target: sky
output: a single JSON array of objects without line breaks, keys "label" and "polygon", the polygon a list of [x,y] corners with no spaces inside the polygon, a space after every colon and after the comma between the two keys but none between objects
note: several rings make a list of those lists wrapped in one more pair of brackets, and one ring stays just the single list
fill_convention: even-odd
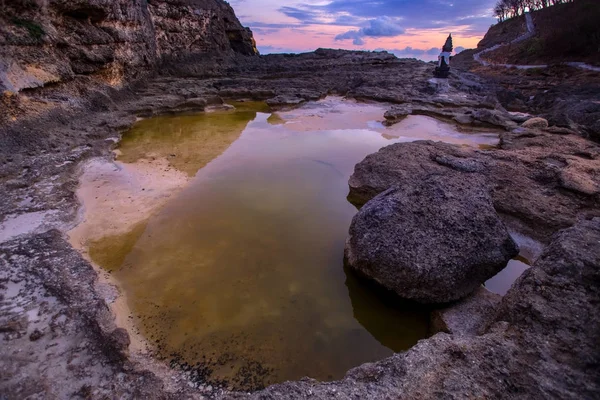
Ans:
[{"label": "sky", "polygon": [[362,50],[387,50],[401,57],[413,57],[429,61],[436,59],[448,34],[453,33],[455,51],[474,47],[493,23],[492,9],[497,0],[229,0],[243,25],[252,28],[260,54],[277,53],[294,53],[312,51],[320,47]]}]

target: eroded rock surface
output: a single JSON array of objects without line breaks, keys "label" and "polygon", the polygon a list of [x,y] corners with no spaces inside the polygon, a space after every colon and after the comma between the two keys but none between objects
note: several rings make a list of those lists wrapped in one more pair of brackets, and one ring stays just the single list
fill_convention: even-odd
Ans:
[{"label": "eroded rock surface", "polygon": [[445,303],[465,297],[504,268],[509,260],[518,254],[518,247],[511,238],[506,228],[495,212],[489,193],[482,178],[475,175],[463,176],[450,176],[431,175],[427,177],[413,176],[377,196],[366,204],[353,219],[345,249],[345,263],[361,274],[374,280],[400,297],[426,303]]},{"label": "eroded rock surface", "polygon": [[538,118],[532,118],[522,123],[523,128],[536,129],[544,129],[548,128],[548,121],[542,118],[536,117]]},{"label": "eroded rock surface", "polygon": [[129,337],[125,329],[115,327],[114,319],[104,301],[95,291],[96,274],[91,266],[67,243],[59,232],[55,230],[33,236],[29,240],[0,243],[0,335],[2,342],[0,393],[8,399],[35,398],[71,398],[75,397],[92,398],[110,397],[129,398],[152,398],[165,397],[167,386],[150,371],[139,369],[135,372],[128,358]]},{"label": "eroded rock surface", "polygon": [[[146,77],[165,65],[180,65],[184,60],[191,64],[198,59],[211,59],[211,66],[204,65],[206,70],[218,68],[217,56],[227,59],[237,55],[252,56],[257,54],[252,32],[241,25],[229,4],[220,0],[125,0],[109,1],[99,0],[77,1],[51,0],[17,0],[4,3],[0,19],[0,92],[3,96],[0,102],[0,123],[10,122],[22,112],[35,110],[42,113],[56,108],[73,108],[73,97],[79,101],[105,95],[114,96],[110,89],[126,87],[133,80]],[[48,88],[53,95],[47,97],[43,104],[31,104],[26,98],[14,95],[24,90]]]}]

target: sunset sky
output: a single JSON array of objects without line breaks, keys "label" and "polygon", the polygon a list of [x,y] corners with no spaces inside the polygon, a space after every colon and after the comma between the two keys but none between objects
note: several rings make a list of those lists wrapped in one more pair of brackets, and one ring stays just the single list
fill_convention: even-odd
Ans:
[{"label": "sunset sky", "polygon": [[436,59],[448,33],[453,33],[455,48],[473,48],[495,20],[492,16],[492,8],[497,0],[229,0],[241,22],[253,30],[261,54],[285,52],[302,52],[314,50],[318,47],[373,50],[387,50],[401,57],[413,57],[429,60]]}]

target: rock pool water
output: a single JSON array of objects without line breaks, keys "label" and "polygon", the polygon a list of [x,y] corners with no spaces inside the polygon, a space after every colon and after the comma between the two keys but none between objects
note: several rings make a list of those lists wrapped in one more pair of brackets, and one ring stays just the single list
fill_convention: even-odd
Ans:
[{"label": "rock pool water", "polygon": [[486,289],[494,293],[501,295],[505,295],[513,284],[532,264],[543,251],[543,244],[512,230],[511,235],[513,239],[518,245],[521,253],[514,259],[509,261],[506,267],[495,276],[488,280],[485,284]]},{"label": "rock pool water", "polygon": [[221,111],[189,116],[159,117],[141,122],[122,138],[119,161],[133,164],[141,159],[166,158],[171,166],[193,177],[187,187],[147,220],[126,234],[91,242],[89,253],[96,262],[112,270],[127,295],[136,323],[144,336],[157,347],[159,355],[188,370],[194,379],[242,390],[254,390],[269,384],[308,376],[322,380],[340,379],[348,369],[369,361],[374,361],[409,348],[429,334],[429,311],[414,304],[400,303],[381,294],[343,269],[343,250],[348,228],[356,209],[346,201],[348,179],[356,163],[381,147],[400,141],[431,139],[476,146],[497,144],[497,134],[490,132],[458,132],[455,127],[427,117],[410,117],[388,129],[380,123],[385,107],[329,98],[294,110],[271,114],[260,104],[237,104],[237,111]]}]

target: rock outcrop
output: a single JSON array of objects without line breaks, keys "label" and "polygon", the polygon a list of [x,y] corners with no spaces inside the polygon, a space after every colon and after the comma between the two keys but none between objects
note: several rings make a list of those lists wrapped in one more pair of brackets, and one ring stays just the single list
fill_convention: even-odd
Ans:
[{"label": "rock outcrop", "polygon": [[385,125],[390,126],[400,121],[408,115],[422,115],[452,120],[459,124],[480,127],[502,128],[508,130],[515,128],[517,124],[514,117],[505,110],[500,107],[496,108],[497,105],[484,102],[476,102],[452,101],[453,108],[442,108],[438,102],[444,100],[433,98],[431,104],[421,104],[417,105],[407,104],[392,107],[384,116],[386,118]]},{"label": "rock outcrop", "polygon": [[519,229],[528,235],[544,242],[556,231],[574,225],[580,217],[600,215],[598,204],[600,193],[600,146],[574,135],[558,135],[519,128],[501,136],[500,149],[488,150],[471,149],[442,143],[426,142],[403,143],[391,145],[367,157],[357,165],[349,181],[350,191],[349,200],[357,205],[362,205],[377,195],[394,186],[402,186],[408,182],[421,181],[432,175],[440,175],[450,179],[467,179],[473,175],[482,177],[489,188],[495,210],[507,221],[517,224]]},{"label": "rock outcrop", "polygon": [[403,298],[425,303],[447,303],[467,296],[483,283],[505,268],[508,261],[519,253],[518,248],[494,210],[488,189],[480,176],[455,176],[432,175],[421,180],[422,176],[414,176],[380,194],[366,204],[353,219],[346,245],[345,258],[347,265]]},{"label": "rock outcrop", "polygon": [[[121,379],[114,379],[122,370],[123,363],[127,365],[129,334],[123,329],[115,326],[114,317],[95,288],[97,275],[92,266],[66,242],[59,231],[54,230],[38,235],[33,235],[26,240],[0,243],[0,289],[3,295],[0,301],[0,332],[3,342],[0,367],[4,372],[0,381],[0,393],[10,399],[33,397],[44,398],[100,397],[133,398],[158,398],[166,390],[162,381],[147,371],[121,374]],[[31,350],[26,359],[19,356],[25,347]],[[25,308],[26,317],[20,316]]]},{"label": "rock outcrop", "polygon": [[537,118],[533,118],[526,120],[528,121],[523,122],[521,126],[524,128],[531,129],[545,129],[549,127],[548,121],[542,118],[536,117]]},{"label": "rock outcrop", "polygon": [[4,3],[0,21],[0,90],[15,92],[78,80],[90,85],[90,79],[115,87],[121,87],[133,79],[139,77],[163,63],[218,55],[230,55],[236,53],[252,56],[257,53],[251,32],[240,24],[229,4],[220,0],[118,0],[114,1],[98,0],[79,0],[75,1],[57,0],[17,0]]}]

